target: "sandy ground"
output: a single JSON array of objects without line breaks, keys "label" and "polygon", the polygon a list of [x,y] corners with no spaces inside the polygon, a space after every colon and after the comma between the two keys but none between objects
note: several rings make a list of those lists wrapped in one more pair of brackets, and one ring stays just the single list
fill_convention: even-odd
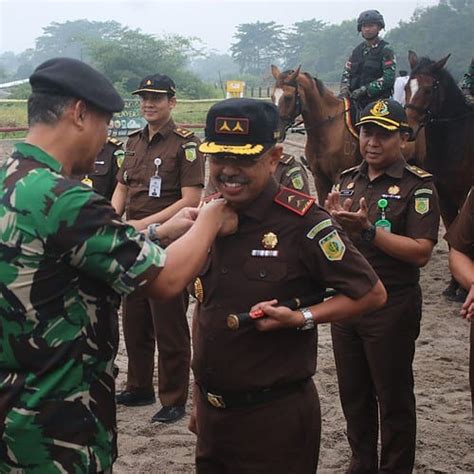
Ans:
[{"label": "sandy ground", "polygon": [[[468,378],[468,324],[458,316],[460,304],[446,301],[441,295],[450,278],[447,267],[447,247],[444,241],[440,240],[427,267],[423,269],[421,281],[424,295],[424,306],[421,333],[417,343],[417,350],[414,364],[418,413],[418,434],[415,473],[451,473],[474,472],[474,459],[470,397]],[[151,424],[149,419],[161,407],[158,403],[152,406],[136,408],[118,407],[119,457],[114,467],[115,473],[193,473],[195,436],[187,430],[188,416],[174,425]],[[314,378],[320,395],[322,412],[322,442],[318,473],[343,473],[348,462],[349,450],[345,435],[345,424],[339,401],[335,367],[333,359],[329,326],[325,325],[319,327],[318,370]],[[122,339],[117,360],[120,370],[117,382],[117,390],[121,390],[125,383],[127,359]],[[0,153],[11,149],[11,142],[2,142],[0,146]],[[303,151],[296,147],[288,146],[288,151],[299,156]],[[187,413],[192,409],[188,402]],[[292,141],[304,139],[292,137]]]}]

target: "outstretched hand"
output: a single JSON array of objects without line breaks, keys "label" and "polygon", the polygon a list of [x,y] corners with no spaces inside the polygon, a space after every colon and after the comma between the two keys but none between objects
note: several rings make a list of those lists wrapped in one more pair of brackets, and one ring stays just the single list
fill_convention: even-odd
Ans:
[{"label": "outstretched hand", "polygon": [[359,233],[364,230],[370,227],[371,224],[368,218],[368,207],[365,199],[363,196],[359,201],[359,209],[356,211],[350,211],[353,201],[349,198],[344,201],[342,205],[340,203],[340,192],[331,192],[328,196],[325,202],[325,207],[341,226],[349,232]]}]

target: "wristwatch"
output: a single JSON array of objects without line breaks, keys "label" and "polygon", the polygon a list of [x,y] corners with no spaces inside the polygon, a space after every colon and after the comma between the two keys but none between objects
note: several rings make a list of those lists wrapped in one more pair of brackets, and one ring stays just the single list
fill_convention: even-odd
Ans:
[{"label": "wristwatch", "polygon": [[376,235],[376,226],[372,224],[368,227],[369,228],[363,230],[360,235],[361,235],[362,240],[366,241],[367,242],[372,242],[374,239]]},{"label": "wristwatch", "polygon": [[157,237],[156,230],[161,224],[159,223],[153,223],[147,226],[148,235],[149,239],[159,244],[159,238]]},{"label": "wristwatch", "polygon": [[314,319],[312,314],[309,308],[300,308],[299,311],[303,314],[304,318],[304,324],[297,329],[302,331],[307,330],[314,329],[315,325]]}]

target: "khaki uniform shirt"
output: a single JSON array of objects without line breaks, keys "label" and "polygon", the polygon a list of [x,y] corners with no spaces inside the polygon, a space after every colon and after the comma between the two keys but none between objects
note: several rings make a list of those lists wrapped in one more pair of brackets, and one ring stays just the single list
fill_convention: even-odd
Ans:
[{"label": "khaki uniform shirt", "polygon": [[[275,180],[271,178],[265,189],[249,208],[239,213],[239,229],[234,235],[217,238],[211,249],[207,263],[198,280],[201,287],[200,303],[197,311],[193,366],[196,381],[204,387],[218,391],[242,391],[259,389],[304,380],[314,374],[316,366],[317,330],[302,331],[287,329],[264,333],[257,331],[253,325],[233,331],[226,326],[226,318],[231,313],[247,312],[255,303],[276,298],[281,302],[296,297],[314,295],[329,287],[356,299],[366,294],[378,280],[374,271],[338,226],[332,222],[327,212],[315,204],[311,196],[304,199],[291,191],[283,189],[285,206],[301,209],[310,208],[303,216],[274,201],[280,189]],[[261,239],[270,232],[276,235],[277,242],[270,251],[277,252],[272,256],[260,256],[265,249]]]},{"label": "khaki uniform shirt", "polygon": [[[164,209],[182,198],[181,187],[204,186],[204,156],[196,150],[201,141],[193,133],[176,127],[172,119],[149,141],[148,126],[131,134],[127,142],[124,162],[117,176],[117,180],[128,187],[126,203],[126,219],[141,219]],[[162,180],[160,197],[149,197],[149,190],[150,178],[154,176],[157,169],[154,162],[155,158],[161,158],[161,163],[157,171]]]},{"label": "khaki uniform shirt", "polygon": [[[439,222],[439,210],[438,199],[431,175],[420,168],[408,165],[402,157],[393,164],[380,176],[370,182],[367,173],[368,167],[366,162],[341,173],[339,188],[342,201],[348,198],[352,199],[351,211],[357,211],[359,207],[359,199],[365,197],[368,207],[369,219],[374,225],[381,217],[381,212],[377,203],[382,197],[388,201],[388,206],[385,211],[385,218],[391,222],[391,232],[416,239],[422,238],[437,241]],[[355,245],[371,264],[384,284],[388,289],[415,284],[419,282],[419,268],[412,264],[402,261],[390,256],[377,248],[373,243],[364,241],[359,234],[350,235]]]}]

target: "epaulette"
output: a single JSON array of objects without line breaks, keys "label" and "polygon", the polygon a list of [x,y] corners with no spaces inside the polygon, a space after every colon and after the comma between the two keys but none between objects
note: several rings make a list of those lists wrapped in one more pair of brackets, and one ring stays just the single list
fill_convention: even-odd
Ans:
[{"label": "epaulette", "polygon": [[431,174],[424,170],[416,166],[407,164],[405,168],[413,174],[420,178],[427,178],[432,177],[432,174]]},{"label": "epaulette", "polygon": [[295,159],[294,155],[290,155],[285,153],[286,154],[283,154],[280,160],[280,164],[281,163],[284,165],[290,165],[294,163]]},{"label": "epaulette", "polygon": [[135,130],[129,133],[128,136],[130,137],[135,135],[143,131],[143,129],[139,129]]},{"label": "epaulette", "polygon": [[173,129],[174,133],[183,138],[188,138],[194,136],[194,132],[183,128],[178,127],[178,128]]},{"label": "epaulette", "polygon": [[309,210],[315,202],[315,198],[306,194],[302,193],[286,187],[282,186],[277,194],[274,199],[274,202],[286,208],[299,215],[304,216]]},{"label": "epaulette", "polygon": [[356,166],[343,170],[340,174],[341,176],[350,173],[348,172],[352,172],[359,169],[359,165],[356,165]]},{"label": "epaulette", "polygon": [[108,137],[108,142],[111,143],[116,146],[119,147],[123,145],[123,142],[114,137]]}]

